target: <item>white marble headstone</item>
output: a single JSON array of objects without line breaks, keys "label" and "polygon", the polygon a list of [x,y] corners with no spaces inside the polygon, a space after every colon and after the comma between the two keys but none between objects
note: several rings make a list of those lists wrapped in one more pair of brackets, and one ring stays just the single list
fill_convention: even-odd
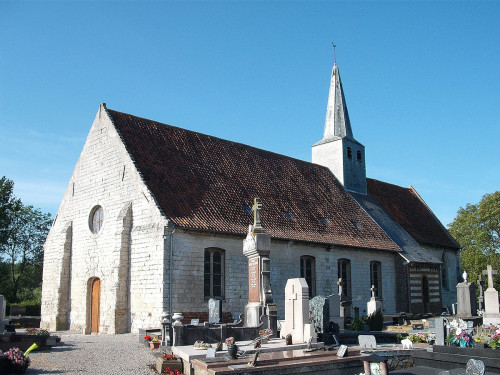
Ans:
[{"label": "white marble headstone", "polygon": [[285,289],[285,322],[280,334],[283,338],[288,334],[292,334],[292,339],[294,343],[304,343],[304,329],[309,320],[309,294],[307,282],[304,278],[297,278],[293,279],[288,279]]}]

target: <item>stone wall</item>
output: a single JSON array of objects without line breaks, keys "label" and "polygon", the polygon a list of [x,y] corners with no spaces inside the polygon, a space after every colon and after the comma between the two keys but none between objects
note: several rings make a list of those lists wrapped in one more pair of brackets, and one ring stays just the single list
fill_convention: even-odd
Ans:
[{"label": "stone wall", "polygon": [[[361,313],[366,313],[366,304],[370,298],[370,261],[377,260],[382,263],[384,314],[392,314],[396,312],[396,291],[394,287],[396,282],[395,257],[393,253],[378,251],[333,248],[290,241],[272,240],[270,257],[271,265],[271,283],[274,300],[277,306],[279,319],[284,319],[284,292],[286,281],[290,278],[300,277],[300,257],[306,255],[313,256],[315,260],[317,294],[329,295],[338,291],[337,283],[338,275],[337,265],[338,259],[345,258],[351,260],[353,307],[359,307]],[[223,301],[223,311],[232,313],[234,319],[239,316],[248,300],[248,260],[242,253],[243,237],[217,235],[205,233],[186,232],[178,229],[174,235],[173,311],[188,314],[208,312],[208,299],[204,298],[203,285],[203,255],[206,248],[215,247],[225,250],[225,297]]]},{"label": "stone wall", "polygon": [[[98,277],[101,281],[100,314],[100,332],[115,333],[130,331],[159,322],[162,310],[163,276],[163,231],[167,221],[160,213],[151,194],[143,182],[102,105],[98,112],[72,176],[45,244],[44,268],[42,292],[42,327],[52,330],[69,328],[86,332],[90,331],[90,295],[91,281]],[[95,235],[90,229],[90,213],[98,205],[103,208],[104,218],[101,230]]]},{"label": "stone wall", "polygon": [[429,252],[438,259],[442,259],[443,254],[445,255],[446,263],[446,277],[447,285],[443,283],[441,288],[442,298],[442,302],[443,306],[448,306],[451,312],[451,305],[457,302],[457,294],[456,285],[461,281],[460,262],[460,254],[458,250],[437,247],[423,246]]}]

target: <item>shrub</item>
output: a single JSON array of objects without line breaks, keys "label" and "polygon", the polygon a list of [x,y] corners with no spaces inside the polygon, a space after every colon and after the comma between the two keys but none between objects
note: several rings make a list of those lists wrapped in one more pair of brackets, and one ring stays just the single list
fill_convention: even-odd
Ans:
[{"label": "shrub", "polygon": [[351,323],[351,329],[354,331],[364,331],[364,326],[366,323],[366,317],[360,316],[362,317],[356,318],[354,318]]},{"label": "shrub", "polygon": [[26,308],[26,315],[29,316],[40,316],[41,314],[41,305],[40,301],[34,300],[30,300],[28,301],[24,301],[19,303],[18,305],[27,307]]},{"label": "shrub", "polygon": [[382,331],[383,329],[383,317],[382,313],[380,309],[379,308],[376,312],[370,315],[366,318],[366,325],[367,323],[371,331]]}]

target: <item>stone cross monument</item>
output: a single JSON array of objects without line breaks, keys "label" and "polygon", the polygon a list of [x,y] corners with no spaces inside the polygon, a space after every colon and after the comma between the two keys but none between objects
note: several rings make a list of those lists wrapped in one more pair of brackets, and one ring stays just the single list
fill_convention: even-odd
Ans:
[{"label": "stone cross monument", "polygon": [[484,293],[485,305],[485,311],[483,315],[483,324],[500,324],[500,316],[498,295],[498,291],[495,290],[493,282],[493,275],[497,274],[497,271],[492,269],[492,265],[488,265],[486,271],[483,271],[483,274],[488,276],[488,287]]},{"label": "stone cross monument", "polygon": [[378,310],[382,310],[383,308],[382,300],[377,298],[375,295],[376,288],[373,284],[371,287],[371,297],[367,304],[367,314],[368,316],[374,314]]},{"label": "stone cross monument", "polygon": [[341,278],[339,278],[337,283],[338,287],[338,292],[340,299],[340,316],[343,318],[349,318],[351,317],[350,310],[351,301],[348,299],[343,290],[344,284],[345,286],[345,281]]},{"label": "stone cross monument", "polygon": [[475,289],[475,284],[467,282],[467,273],[464,271],[463,275],[464,281],[456,285],[457,291],[457,311],[456,316],[464,318],[475,316],[477,315],[477,307]]},{"label": "stone cross monument", "polygon": [[248,327],[256,327],[260,325],[262,320],[264,323],[264,328],[271,328],[276,336],[277,328],[277,308],[273,301],[270,279],[270,261],[269,256],[271,248],[270,236],[266,234],[261,222],[261,213],[262,205],[259,199],[255,198],[253,207],[254,215],[254,224],[249,226],[249,231],[246,238],[243,242],[243,253],[248,259],[249,285],[249,298],[245,309],[244,324]]},{"label": "stone cross monument", "polygon": [[477,283],[479,287],[478,309],[480,310],[484,310],[484,281],[481,274],[479,277],[477,281]]}]

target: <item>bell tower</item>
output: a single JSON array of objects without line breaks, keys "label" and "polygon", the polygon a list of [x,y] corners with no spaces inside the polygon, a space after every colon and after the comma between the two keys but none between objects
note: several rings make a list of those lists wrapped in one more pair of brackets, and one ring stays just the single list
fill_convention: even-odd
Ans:
[{"label": "bell tower", "polygon": [[367,192],[366,181],[365,148],[363,145],[354,139],[338,67],[335,62],[332,70],[326,116],[323,139],[312,146],[312,162],[329,168],[336,177],[343,185],[346,190],[364,194]]}]

